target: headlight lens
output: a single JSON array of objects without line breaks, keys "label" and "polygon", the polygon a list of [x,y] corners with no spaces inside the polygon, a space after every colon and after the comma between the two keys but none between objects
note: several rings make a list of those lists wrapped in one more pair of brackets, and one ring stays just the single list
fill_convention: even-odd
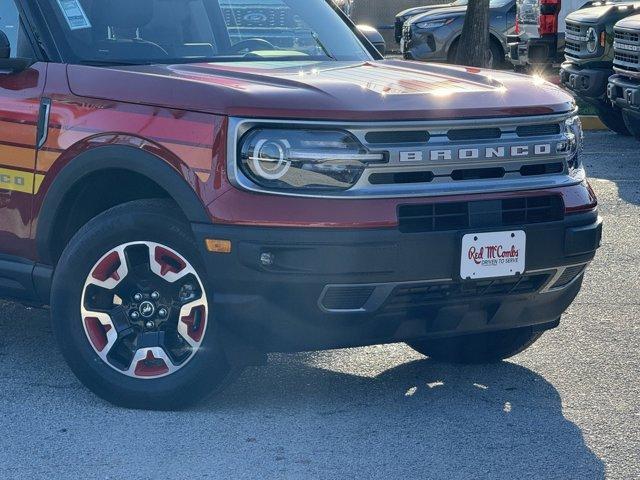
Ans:
[{"label": "headlight lens", "polygon": [[429,29],[438,28],[449,24],[454,20],[453,18],[449,18],[449,19],[438,20],[421,22],[416,23],[416,27],[423,29]]},{"label": "headlight lens", "polygon": [[254,183],[266,189],[275,190],[300,190],[341,191],[353,187],[358,181],[368,164],[386,162],[384,153],[371,153],[351,133],[334,130],[280,129],[257,128],[249,131],[242,139],[239,148],[239,166],[243,173]]},{"label": "headlight lens", "polygon": [[587,42],[587,49],[589,53],[595,53],[597,49],[598,45],[598,35],[596,31],[593,27],[589,27],[587,30],[586,34]]},{"label": "headlight lens", "polygon": [[565,130],[567,137],[566,151],[569,155],[568,163],[570,168],[576,168],[580,166],[580,159],[583,149],[584,135],[582,125],[579,116],[575,116],[565,120]]}]

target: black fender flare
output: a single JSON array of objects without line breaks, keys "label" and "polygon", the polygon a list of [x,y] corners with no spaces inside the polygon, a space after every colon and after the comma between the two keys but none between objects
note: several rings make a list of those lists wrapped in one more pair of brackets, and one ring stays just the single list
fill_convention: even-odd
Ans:
[{"label": "black fender flare", "polygon": [[124,170],[143,175],[165,190],[176,203],[191,223],[211,223],[211,219],[204,205],[194,190],[176,169],[160,157],[139,148],[119,145],[108,145],[90,149],[76,156],[57,174],[45,195],[38,217],[36,233],[36,246],[40,262],[50,265],[55,265],[54,256],[50,248],[55,231],[56,220],[59,213],[59,208],[68,192],[84,178],[99,171],[116,169]]}]

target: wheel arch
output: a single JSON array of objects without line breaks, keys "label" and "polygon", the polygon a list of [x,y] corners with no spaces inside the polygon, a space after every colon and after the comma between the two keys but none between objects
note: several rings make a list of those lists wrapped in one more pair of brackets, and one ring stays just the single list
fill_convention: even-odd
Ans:
[{"label": "wheel arch", "polygon": [[[447,57],[449,61],[456,60],[451,58],[451,50],[453,46],[458,44],[460,40],[462,32],[460,30],[456,35],[452,37],[448,44],[446,48]],[[501,39],[499,34],[494,31],[490,29],[489,34],[490,42],[494,42],[498,45],[501,50],[503,54],[506,54],[505,45]]]},{"label": "wheel arch", "polygon": [[[103,183],[114,176],[119,179],[120,175],[143,182],[143,192],[110,192],[116,201],[120,195],[122,199],[113,205],[106,202],[107,207],[93,213],[98,214],[112,206],[138,198],[146,198],[143,194],[147,192],[153,197],[169,198],[178,206],[189,222],[208,223],[212,220],[193,187],[181,172],[160,157],[139,148],[121,145],[110,145],[97,147],[80,153],[58,171],[45,193],[37,216],[36,243],[39,261],[45,264],[55,266],[61,253],[60,238],[56,242],[56,237],[64,236],[67,231],[61,232],[61,227],[67,225],[65,221],[72,212],[67,211],[69,206],[81,199],[74,198],[82,188],[83,183],[104,177]],[[92,215],[80,224],[78,228],[96,215]]]},{"label": "wheel arch", "polygon": [[490,30],[490,41],[493,41],[501,50],[503,55],[506,55],[506,42],[502,39],[505,37],[501,37],[496,31]]}]

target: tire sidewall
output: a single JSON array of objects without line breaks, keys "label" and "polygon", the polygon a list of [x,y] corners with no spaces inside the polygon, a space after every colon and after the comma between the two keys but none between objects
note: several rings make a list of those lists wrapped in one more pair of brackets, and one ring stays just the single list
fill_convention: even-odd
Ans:
[{"label": "tire sidewall", "polygon": [[[142,408],[174,408],[197,400],[214,390],[216,386],[223,383],[231,372],[219,338],[219,328],[214,320],[212,294],[202,261],[186,224],[158,208],[137,208],[133,205],[126,209],[117,207],[94,219],[75,235],[63,253],[53,279],[51,308],[54,331],[63,354],[69,365],[82,382],[97,394],[115,403]],[[182,368],[167,376],[154,379],[142,379],[126,376],[105,363],[97,354],[86,336],[80,309],[84,284],[91,270],[101,257],[119,245],[138,241],[154,242],[167,246],[179,253],[195,268],[206,292],[209,306],[206,332],[199,350]]]},{"label": "tire sidewall", "polygon": [[631,134],[640,140],[640,112],[635,112],[624,110],[622,114],[626,125]]}]

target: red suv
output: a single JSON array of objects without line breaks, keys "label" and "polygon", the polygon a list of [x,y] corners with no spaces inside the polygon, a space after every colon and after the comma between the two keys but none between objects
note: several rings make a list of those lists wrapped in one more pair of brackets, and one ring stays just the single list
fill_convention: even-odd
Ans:
[{"label": "red suv", "polygon": [[50,306],[54,330],[64,357],[83,384],[113,403],[142,408],[178,408],[219,389],[242,366],[263,361],[267,352],[310,350],[402,341],[435,360],[484,363],[509,357],[531,345],[546,330],[554,327],[579,291],[585,270],[601,241],[601,221],[581,161],[582,130],[572,98],[544,80],[502,72],[384,59],[331,1],[310,0],[4,0],[0,12],[0,274],[0,294]]}]

